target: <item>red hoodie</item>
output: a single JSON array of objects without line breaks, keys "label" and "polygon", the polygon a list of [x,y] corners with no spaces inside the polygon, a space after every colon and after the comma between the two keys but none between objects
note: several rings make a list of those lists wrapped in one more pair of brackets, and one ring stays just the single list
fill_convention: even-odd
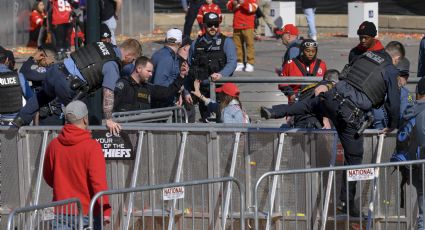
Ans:
[{"label": "red hoodie", "polygon": [[240,4],[239,8],[235,9],[233,5],[233,0],[229,0],[227,3],[227,9],[233,12],[234,12],[233,25],[233,29],[254,29],[254,27],[255,13],[258,7],[256,0],[246,0],[241,4]]},{"label": "red hoodie", "polygon": [[[106,164],[100,144],[95,140],[91,138],[91,134],[88,130],[84,130],[72,124],[66,124],[63,128],[59,136],[51,141],[47,149],[44,162],[43,175],[46,182],[49,186],[53,188],[53,201],[57,201],[72,198],[79,198],[82,205],[84,215],[88,215],[90,201],[93,196],[97,193],[108,189],[106,177]],[[108,197],[106,195],[103,199],[104,216],[110,216],[110,209]],[[98,199],[99,203],[96,206],[94,215],[100,215],[100,199]]]}]

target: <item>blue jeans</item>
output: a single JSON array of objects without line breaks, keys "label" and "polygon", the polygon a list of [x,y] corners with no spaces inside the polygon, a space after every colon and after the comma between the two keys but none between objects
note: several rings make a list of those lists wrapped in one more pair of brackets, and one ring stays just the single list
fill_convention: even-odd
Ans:
[{"label": "blue jeans", "polygon": [[306,8],[308,9],[303,9],[304,13],[306,17],[307,22],[309,29],[309,37],[311,38],[317,35],[317,33],[315,23],[315,14],[316,8]]},{"label": "blue jeans", "polygon": [[[56,216],[57,220],[53,220],[52,227],[53,229],[64,230],[75,230],[79,229],[77,216],[71,215],[58,215]],[[94,230],[98,230],[102,229],[101,222],[101,218],[99,217],[94,217],[93,224],[93,228]],[[85,228],[89,227],[89,217],[85,216],[83,218],[83,227]]]}]

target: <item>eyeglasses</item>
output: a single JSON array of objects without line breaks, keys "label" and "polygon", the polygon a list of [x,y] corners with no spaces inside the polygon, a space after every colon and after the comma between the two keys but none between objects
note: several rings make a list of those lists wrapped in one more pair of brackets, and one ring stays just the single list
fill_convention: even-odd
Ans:
[{"label": "eyeglasses", "polygon": [[206,23],[207,27],[211,28],[212,27],[218,28],[219,27],[219,23],[207,23],[207,25]]},{"label": "eyeglasses", "polygon": [[316,48],[318,46],[317,42],[307,42],[303,43],[303,46],[308,47],[312,47]]}]

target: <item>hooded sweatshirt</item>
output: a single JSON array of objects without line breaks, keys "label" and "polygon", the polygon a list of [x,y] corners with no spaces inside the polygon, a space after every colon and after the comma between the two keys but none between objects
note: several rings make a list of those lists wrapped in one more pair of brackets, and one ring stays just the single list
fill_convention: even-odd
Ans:
[{"label": "hooded sweatshirt", "polygon": [[418,142],[420,146],[423,146],[425,142],[425,111],[425,100],[419,100],[414,103],[408,105],[405,111],[404,111],[402,119],[406,121],[412,118],[412,117],[416,117],[416,135]]},{"label": "hooded sweatshirt", "polygon": [[[106,164],[100,144],[95,140],[91,138],[90,132],[71,124],[66,124],[63,128],[59,136],[51,141],[47,149],[44,162],[43,175],[46,182],[49,186],[53,188],[53,201],[57,201],[72,198],[76,198],[80,199],[82,206],[84,215],[88,215],[90,201],[93,196],[97,193],[108,189],[106,177]],[[106,195],[103,199],[103,204],[104,216],[110,216],[110,209],[108,197]],[[97,203],[94,214],[99,216],[100,212],[100,198]]]}]

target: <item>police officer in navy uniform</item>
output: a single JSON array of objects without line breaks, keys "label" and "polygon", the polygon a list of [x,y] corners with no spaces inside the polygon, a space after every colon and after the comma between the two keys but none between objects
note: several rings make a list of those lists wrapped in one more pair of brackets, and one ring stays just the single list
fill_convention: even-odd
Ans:
[{"label": "police officer in navy uniform", "polygon": [[[236,48],[232,39],[227,37],[218,31],[220,22],[219,15],[211,12],[205,14],[203,20],[206,33],[202,36],[192,43],[189,53],[190,71],[189,75],[190,75],[192,79],[197,79],[202,81],[201,86],[201,93],[207,97],[209,97],[209,83],[208,79],[210,78],[214,81],[221,79],[223,77],[227,77],[231,76],[236,68],[237,63]],[[202,120],[205,121],[209,116],[207,108],[203,103],[199,103],[199,108]],[[185,85],[185,89],[190,89],[193,84],[192,80],[189,85]],[[185,94],[187,100],[187,93],[186,95]]]},{"label": "police officer in navy uniform", "polygon": [[47,74],[48,75],[43,83],[42,90],[25,105],[21,110],[13,123],[18,127],[29,124],[33,117],[40,107],[48,103],[57,97],[66,105],[73,100],[84,98],[88,94],[92,93],[98,89],[103,88],[103,111],[106,125],[111,133],[118,133],[122,127],[119,124],[112,121],[112,114],[114,102],[114,91],[116,82],[120,76],[120,67],[124,65],[132,62],[141,55],[142,51],[141,43],[134,39],[128,39],[115,48],[112,44],[100,42],[89,44],[71,53],[71,57],[65,59],[63,64],[56,64],[49,68]]},{"label": "police officer in navy uniform", "polygon": [[180,77],[177,78],[173,83],[166,87],[149,83],[149,79],[152,75],[153,69],[153,65],[151,60],[145,56],[141,56],[136,61],[134,70],[130,76],[124,76],[118,80],[115,90],[114,111],[117,112],[151,109],[151,98],[158,101],[161,100],[166,100],[171,96],[175,95],[181,88],[183,84],[184,78],[188,71],[188,67],[187,63],[182,65]]},{"label": "police officer in navy uniform", "polygon": [[[383,130],[384,134],[398,127],[400,108],[400,94],[397,79],[398,71],[395,66],[403,56],[401,48],[393,43],[391,43],[382,51],[375,52],[369,51],[359,56],[348,65],[344,69],[341,74],[341,80],[329,91],[309,100],[304,100],[289,106],[281,107],[280,111],[273,110],[272,116],[288,116],[305,114],[309,113],[322,115],[330,119],[335,127],[344,149],[345,165],[357,165],[362,163],[363,155],[363,140],[362,133],[364,129],[369,126],[373,118],[369,116],[371,109],[384,105],[388,110],[388,114],[389,122],[388,127]],[[338,210],[345,213],[349,212],[350,216],[359,217],[360,213],[354,202],[356,190],[356,182],[349,182],[348,192],[346,186],[346,173],[344,172],[340,198],[341,202],[338,206]]]},{"label": "police officer in navy uniform", "polygon": [[32,91],[28,83],[23,76],[24,75],[18,73],[15,69],[14,63],[15,64],[13,52],[9,50],[7,50],[0,46],[0,125],[5,126],[12,125],[12,121],[16,116],[17,112],[22,108],[23,104],[23,98],[28,99],[33,96]]}]

